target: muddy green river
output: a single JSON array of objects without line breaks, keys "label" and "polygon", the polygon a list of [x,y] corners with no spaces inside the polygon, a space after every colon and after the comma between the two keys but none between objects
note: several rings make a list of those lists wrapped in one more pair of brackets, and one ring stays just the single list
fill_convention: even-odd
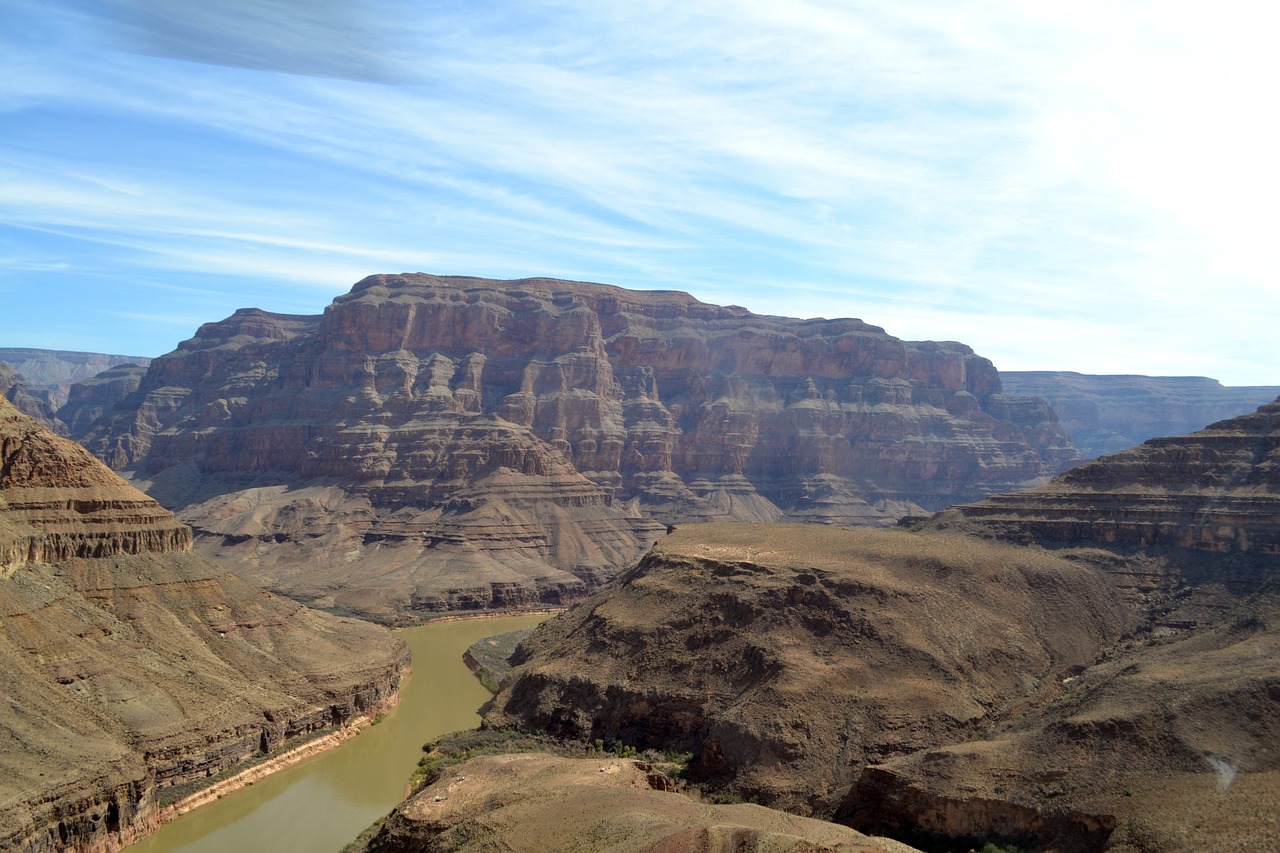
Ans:
[{"label": "muddy green river", "polygon": [[420,756],[422,744],[446,732],[477,726],[479,708],[490,696],[460,659],[467,646],[487,636],[534,626],[546,616],[520,616],[438,623],[402,631],[413,653],[413,673],[402,685],[400,705],[381,721],[340,746],[196,810],[161,828],[157,833],[127,848],[130,853],[241,853],[293,851],[337,851],[402,800],[406,783]]}]

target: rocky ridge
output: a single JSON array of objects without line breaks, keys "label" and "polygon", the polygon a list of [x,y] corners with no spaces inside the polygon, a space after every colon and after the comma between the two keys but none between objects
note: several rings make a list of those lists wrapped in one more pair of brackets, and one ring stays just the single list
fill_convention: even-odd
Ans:
[{"label": "rocky ridge", "polygon": [[537,279],[506,282],[419,274],[369,277],[332,303],[322,317],[282,316],[249,309],[201,328],[195,337],[151,364],[140,388],[83,438],[94,453],[138,482],[198,530],[197,547],[229,558],[255,580],[308,601],[397,621],[427,610],[520,606],[575,597],[639,557],[668,522],[801,520],[843,524],[890,524],[899,517],[1039,481],[1079,458],[1044,400],[1005,394],[994,366],[960,343],[904,342],[858,320],[792,320],[704,304],[683,293],[629,291],[605,285]]},{"label": "rocky ridge", "polygon": [[1203,377],[1158,377],[1134,375],[1091,375],[1065,371],[1001,371],[1004,386],[1012,393],[1046,397],[1085,460],[1127,449],[1155,437],[1177,436],[1200,430],[1206,425],[1247,413],[1280,396],[1280,386],[1224,386],[1216,380]]},{"label": "rocky ridge", "polygon": [[177,785],[194,784],[296,738],[350,724],[393,702],[408,653],[402,642],[379,627],[314,611],[257,589],[190,551],[190,532],[152,500],[121,481],[76,444],[51,434],[0,400],[0,641],[0,848],[35,851],[114,849],[150,831],[164,819],[163,802]]},{"label": "rocky ridge", "polygon": [[1052,698],[1061,679],[1091,663],[1098,652],[1132,625],[1134,614],[1094,570],[1047,554],[960,536],[919,535],[908,531],[717,523],[680,528],[614,584],[539,627],[517,650],[514,669],[484,717],[485,727],[536,730],[571,738],[620,740],[634,746],[696,753],[688,771],[694,779],[771,806],[824,819],[834,815],[864,765],[967,738]]},{"label": "rocky ridge", "polygon": [[960,527],[983,535],[1059,548],[1074,548],[1093,545],[1129,553],[1139,550],[1169,559],[1194,579],[1266,584],[1280,565],[1280,403],[1279,399],[1249,414],[1217,423],[1185,436],[1151,439],[1141,446],[1080,465],[1042,486],[950,508],[931,523],[938,527]]},{"label": "rocky ridge", "polygon": [[[927,521],[869,535],[903,537],[891,555],[872,539],[850,544],[837,569],[816,561],[825,549],[813,528],[688,528],[662,541],[632,575],[539,628],[515,653],[518,663],[486,717],[486,726],[522,726],[700,752],[691,768],[711,785],[919,844],[977,845],[996,837],[1036,851],[1171,851],[1274,849],[1280,838],[1274,815],[1280,799],[1280,635],[1275,493],[1280,486],[1280,405],[1279,401],[1186,437],[1163,439],[1077,467],[1039,488],[948,509]],[[1007,555],[979,560],[978,540],[1006,540]],[[1008,600],[1011,565],[1028,585],[1027,598]],[[1053,643],[1068,643],[1071,655],[1050,652]]]}]

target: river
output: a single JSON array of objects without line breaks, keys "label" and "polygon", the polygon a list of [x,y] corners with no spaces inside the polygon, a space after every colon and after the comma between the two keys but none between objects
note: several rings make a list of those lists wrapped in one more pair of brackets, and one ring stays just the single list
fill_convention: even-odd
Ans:
[{"label": "river", "polygon": [[401,631],[413,654],[413,674],[402,683],[400,705],[376,724],[342,745],[226,796],[175,820],[152,835],[127,848],[130,853],[242,853],[296,851],[337,851],[402,800],[406,781],[421,755],[421,745],[444,733],[478,726],[478,709],[490,696],[460,658],[469,645],[487,636],[531,627],[547,617],[536,615],[435,623]]}]

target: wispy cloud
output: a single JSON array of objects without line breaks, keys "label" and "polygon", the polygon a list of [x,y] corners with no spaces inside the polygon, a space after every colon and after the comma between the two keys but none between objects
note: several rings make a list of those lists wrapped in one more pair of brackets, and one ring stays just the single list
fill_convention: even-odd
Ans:
[{"label": "wispy cloud", "polygon": [[696,4],[545,2],[299,4],[214,0],[180,20],[152,0],[126,0],[106,22],[97,3],[2,0],[22,23],[6,37],[0,103],[12,132],[0,144],[0,254],[33,258],[45,268],[32,286],[75,286],[51,265],[114,277],[212,278],[247,294],[339,290],[366,273],[414,269],[501,276],[547,274],[689,291],[771,313],[860,316],[902,337],[965,339],[1002,366],[1081,368],[1085,360],[1122,359],[1107,371],[1199,372],[1234,381],[1270,381],[1280,266],[1269,213],[1280,186],[1266,86],[1280,71],[1262,28],[1231,0],[1206,13],[1198,3],[1083,0],[1067,5],[1005,2],[916,3],[724,0]]}]

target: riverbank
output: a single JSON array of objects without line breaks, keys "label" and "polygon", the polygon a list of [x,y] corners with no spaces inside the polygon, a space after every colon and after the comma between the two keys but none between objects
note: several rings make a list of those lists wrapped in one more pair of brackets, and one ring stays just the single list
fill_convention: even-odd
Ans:
[{"label": "riverbank", "polygon": [[[490,695],[461,661],[467,647],[484,637],[534,625],[549,615],[545,610],[530,615],[495,619],[488,614],[448,614],[453,618],[396,632],[413,650],[413,674],[402,682],[398,706],[374,726],[367,719],[300,746],[305,752],[286,751],[198,793],[199,799],[187,797],[169,807],[170,822],[130,849],[128,853],[287,853],[291,851],[333,853],[404,799],[405,785],[422,754],[422,745],[453,731],[473,729],[479,725],[478,709]],[[187,812],[176,821],[179,808]]]}]

